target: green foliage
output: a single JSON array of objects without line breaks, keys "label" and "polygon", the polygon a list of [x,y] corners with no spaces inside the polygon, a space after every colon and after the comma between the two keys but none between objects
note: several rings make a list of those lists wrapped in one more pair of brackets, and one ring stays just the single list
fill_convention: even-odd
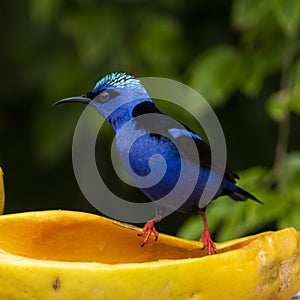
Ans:
[{"label": "green foliage", "polygon": [[297,0],[275,0],[270,2],[276,18],[279,25],[285,33],[287,35],[291,36],[295,36],[297,33],[299,28],[300,22],[300,2]]},{"label": "green foliage", "polygon": [[288,157],[286,161],[285,168],[284,188],[283,193],[285,201],[286,199],[287,205],[286,210],[282,213],[281,218],[278,219],[278,224],[277,224],[279,228],[284,228],[289,226],[293,226],[300,229],[300,222],[299,218],[300,210],[300,191],[299,187],[300,173],[300,152],[298,151],[296,152],[291,152]]},{"label": "green foliage", "polygon": [[[269,1],[237,0],[233,2],[232,19],[232,25],[240,31],[240,40],[238,46],[227,45],[217,46],[202,53],[192,66],[190,72],[192,76],[191,83],[210,100],[210,104],[217,106],[228,101],[234,92],[239,91],[250,97],[259,96],[263,91],[266,96],[266,81],[270,78],[280,77],[278,85],[268,89],[267,100],[265,104],[266,112],[271,119],[286,129],[288,117],[291,113],[299,115],[300,109],[300,68],[299,61],[293,62],[300,54],[299,40],[300,16],[300,2],[296,0],[281,0]],[[235,203],[226,197],[210,204],[207,211],[210,227],[217,240],[222,241],[270,228],[276,229],[291,226],[300,229],[300,152],[282,153],[274,158],[274,168],[255,167],[239,172],[240,178],[239,185],[252,193],[265,204],[260,205],[251,200],[246,203]],[[200,231],[201,217],[195,216],[188,219],[178,231],[179,236],[191,239],[200,238]],[[288,148],[287,130],[284,137],[280,137],[277,142],[280,150]],[[275,170],[278,165],[282,168]]]},{"label": "green foliage", "polygon": [[[79,58],[82,63],[92,66],[99,58],[99,53],[101,53],[101,60],[99,63],[104,62],[112,57],[112,53],[117,49],[122,47],[123,40],[122,39],[122,20],[118,12],[113,9],[101,6],[86,10],[79,10],[68,13],[62,18],[60,26],[62,31],[65,35],[73,40]],[[105,30],[98,31],[101,27]],[[110,23],[110,27],[106,25]]]},{"label": "green foliage", "polygon": [[269,7],[269,1],[251,0],[237,0],[233,2],[233,7],[232,20],[234,25],[238,28],[242,30],[248,30],[257,27],[261,27],[264,19],[268,16],[269,12],[268,5]]},{"label": "green foliage", "polygon": [[280,91],[282,92],[278,92],[271,95],[270,96],[267,102],[266,109],[269,115],[274,121],[278,121],[279,122],[283,120],[287,115],[289,110],[289,104],[290,100],[289,95],[284,91]]},{"label": "green foliage", "polygon": [[294,113],[300,116],[300,60],[298,60],[295,64],[292,72],[291,89],[291,95],[289,101],[289,109]]},{"label": "green foliage", "polygon": [[[137,17],[137,23],[141,25],[137,28],[136,39],[136,47],[135,51],[137,55],[141,57],[146,67],[150,69],[162,72],[162,76],[166,69],[174,72],[180,63],[185,51],[181,27],[173,17],[166,15],[162,15],[146,11]],[[177,45],[182,41],[180,47]]]},{"label": "green foliage", "polygon": [[31,16],[33,21],[40,25],[45,24],[46,24],[52,20],[58,13],[61,9],[61,7],[63,3],[63,1],[57,0],[46,0],[42,1],[36,0],[31,0],[30,3],[30,10]]},{"label": "green foliage", "polygon": [[[279,171],[271,165],[277,147],[297,150],[300,138],[296,128],[290,136],[294,139],[290,145],[274,138],[275,129],[292,116],[298,123],[300,114],[300,41],[299,37],[300,17],[300,2],[296,0],[264,0],[204,1],[191,1],[188,6],[184,0],[145,1],[95,0],[29,0],[3,1],[1,62],[2,71],[1,90],[0,131],[1,137],[0,160],[7,177],[8,211],[19,211],[31,209],[59,208],[84,209],[87,201],[75,202],[84,198],[77,188],[71,164],[71,146],[73,133],[83,106],[53,107],[53,103],[62,98],[83,93],[92,89],[97,79],[107,73],[115,71],[123,71],[140,76],[153,76],[168,77],[188,84],[200,92],[215,109],[225,130],[226,139],[230,141],[230,164],[236,169],[244,169],[257,163],[264,166],[255,166],[239,172],[241,179],[238,183],[263,201],[264,206],[253,202],[236,203],[225,197],[212,203],[207,209],[209,225],[218,241],[268,229],[295,226],[299,229],[299,202],[300,158],[299,150],[282,154]],[[194,120],[184,120],[190,115],[177,107],[158,102],[159,107],[200,133],[199,124]],[[201,231],[200,216],[194,216],[187,220],[178,234],[187,238],[199,238]],[[170,221],[170,226],[165,231],[174,232],[174,222]],[[187,103],[187,111],[196,109],[194,104]],[[139,193],[130,192],[130,198],[142,197]],[[103,129],[105,137],[111,136],[111,131]]]},{"label": "green foliage", "polygon": [[201,93],[213,107],[219,105],[231,96],[234,90],[239,86],[241,78],[240,75],[243,71],[243,63],[241,53],[233,47],[225,45],[226,46],[219,46],[206,52],[207,53],[202,54],[192,63],[190,85]]}]

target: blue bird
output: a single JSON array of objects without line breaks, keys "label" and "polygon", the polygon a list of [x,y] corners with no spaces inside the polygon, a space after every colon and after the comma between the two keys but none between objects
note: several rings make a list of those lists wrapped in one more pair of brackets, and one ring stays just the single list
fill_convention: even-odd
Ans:
[{"label": "blue bird", "polygon": [[[124,166],[130,175],[132,171],[137,175],[143,177],[160,168],[153,169],[149,168],[149,160],[155,155],[163,156],[166,164],[166,170],[160,181],[153,186],[140,188],[154,203],[169,193],[178,181],[181,169],[181,164],[186,164],[197,173],[196,184],[193,190],[178,210],[185,213],[201,213],[204,228],[201,240],[209,255],[216,251],[215,245],[211,238],[206,218],[206,207],[198,204],[211,171],[211,153],[210,146],[205,142],[194,132],[184,125],[166,128],[167,135],[161,135],[153,132],[137,117],[149,114],[157,114],[165,116],[155,105],[140,81],[132,76],[124,73],[112,73],[99,80],[93,90],[81,96],[66,98],[59,101],[54,104],[74,102],[89,104],[100,113],[115,130],[117,147],[121,159],[124,163],[125,157],[129,157],[130,166]],[[240,177],[226,166],[220,187],[216,191],[213,200],[223,195],[227,195],[237,201],[244,201],[249,198],[261,203],[256,197],[236,185],[236,181]],[[139,236],[144,236],[142,247],[147,243],[152,233],[158,240],[158,234],[154,224],[162,219],[158,211],[157,217],[147,222]],[[189,149],[183,147],[180,151],[170,139],[181,141],[184,146],[187,138],[192,139],[196,145],[198,160],[189,157]],[[136,141],[132,144],[128,153],[127,141],[138,135]],[[131,127],[125,131],[120,130],[129,121],[133,121]],[[159,126],[170,126],[166,124],[155,124]],[[190,174],[186,173],[185,178],[189,178]]]}]

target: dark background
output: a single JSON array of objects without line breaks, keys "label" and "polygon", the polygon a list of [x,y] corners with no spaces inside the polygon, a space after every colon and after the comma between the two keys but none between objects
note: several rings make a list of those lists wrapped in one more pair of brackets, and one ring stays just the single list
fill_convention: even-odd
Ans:
[{"label": "dark background", "polygon": [[[236,204],[226,199],[213,202],[209,215],[212,231],[219,240],[269,229],[275,229],[290,226],[300,226],[297,216],[299,212],[300,153],[299,110],[300,78],[299,46],[300,10],[296,1],[287,7],[279,1],[245,1],[185,1],[181,0],[147,1],[137,0],[109,1],[81,0],[74,1],[46,0],[20,1],[1,1],[1,23],[0,142],[0,162],[5,174],[6,201],[5,213],[52,209],[67,209],[98,213],[81,194],[73,173],[71,152],[73,132],[83,107],[79,105],[53,107],[53,103],[61,98],[84,93],[90,90],[101,77],[110,72],[123,71],[139,77],[154,76],[171,78],[190,85],[202,94],[213,107],[223,127],[228,149],[228,162],[232,169],[239,171],[242,178],[241,184],[266,203],[262,207],[254,203]],[[158,227],[163,232],[175,234],[188,216],[176,213],[161,222]],[[181,229],[179,235],[189,238],[195,238],[200,235],[202,226],[194,216]],[[123,187],[125,197],[132,199],[142,197],[119,182],[111,184],[117,188]],[[169,111],[176,117],[182,113],[165,106],[164,111]],[[106,161],[104,145],[97,159]],[[111,130],[105,129],[104,139],[111,140]],[[279,144],[284,148],[276,158],[275,154]],[[280,137],[279,130],[288,124],[288,128]],[[109,167],[103,171],[110,176]]]}]

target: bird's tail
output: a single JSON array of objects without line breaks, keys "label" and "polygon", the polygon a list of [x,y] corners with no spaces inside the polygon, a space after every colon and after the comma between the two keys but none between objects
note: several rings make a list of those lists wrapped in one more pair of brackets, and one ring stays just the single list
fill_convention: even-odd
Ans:
[{"label": "bird's tail", "polygon": [[241,188],[237,187],[235,188],[237,189],[228,191],[228,194],[233,200],[238,201],[244,201],[248,199],[251,199],[261,204],[264,204],[254,196],[248,192]]}]

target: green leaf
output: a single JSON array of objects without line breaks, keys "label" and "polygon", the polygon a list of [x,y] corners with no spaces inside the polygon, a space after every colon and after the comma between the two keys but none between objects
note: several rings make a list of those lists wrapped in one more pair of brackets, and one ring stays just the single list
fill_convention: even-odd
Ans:
[{"label": "green leaf", "polygon": [[157,72],[160,72],[160,76],[171,71],[173,73],[175,69],[183,60],[186,47],[183,37],[182,29],[179,22],[173,17],[166,15],[159,14],[147,11],[143,11],[140,15],[136,17],[137,23],[140,24],[135,30],[135,35],[133,40],[135,52],[137,56],[148,68],[153,69]]},{"label": "green leaf", "polygon": [[280,26],[287,36],[295,36],[299,28],[300,22],[300,1],[298,0],[272,0],[274,1],[270,1],[273,10],[279,26]]},{"label": "green leaf", "polygon": [[122,19],[118,12],[107,7],[102,6],[98,6],[92,10],[84,10],[70,13],[64,17],[61,22],[61,29],[68,38],[70,37],[74,40],[80,60],[91,66],[98,65],[102,62],[103,64],[115,57],[116,49],[122,49],[123,45],[122,36]]},{"label": "green leaf", "polygon": [[[228,216],[232,214],[233,206],[234,203],[228,197],[224,197],[221,201],[215,201],[211,202],[206,212],[209,225],[210,232],[213,234],[219,229],[221,224],[226,221]],[[203,223],[200,214],[198,215],[192,216],[186,220],[177,233],[177,236],[183,238],[187,239],[196,240],[200,238],[203,231]]]},{"label": "green leaf", "polygon": [[[298,115],[300,116],[300,97],[294,98],[296,97],[292,97],[289,99],[288,106],[291,112],[293,112]],[[299,88],[300,90],[300,86],[299,84]]]},{"label": "green leaf", "polygon": [[256,188],[261,185],[264,186],[268,183],[274,179],[273,174],[269,169],[261,166],[254,166],[246,170],[240,171],[239,174],[240,178],[238,182],[238,185],[246,189],[249,189]]},{"label": "green leaf", "polygon": [[291,89],[291,98],[289,102],[289,106],[291,111],[299,115],[300,115],[300,60],[298,60],[294,65],[292,72]]},{"label": "green leaf", "polygon": [[266,109],[269,116],[272,120],[279,122],[283,120],[286,116],[289,110],[289,102],[290,98],[288,94],[285,92],[279,92],[271,95],[268,99],[266,105]]},{"label": "green leaf", "polygon": [[300,217],[299,219],[300,211],[300,191],[299,187],[300,177],[300,151],[289,152],[286,159],[284,173],[285,174],[284,179],[284,194],[281,200],[287,202],[287,207],[282,215],[278,220],[277,225],[279,229],[284,228],[292,226],[300,230]]},{"label": "green leaf", "polygon": [[[243,236],[259,231],[263,230],[270,224],[282,217],[288,206],[286,199],[279,195],[278,191],[274,189],[270,189],[265,186],[260,186],[258,185],[254,188],[245,188],[263,202],[263,206],[251,200],[241,203],[232,202],[232,207],[231,211],[224,219],[217,233],[217,240],[222,241]],[[219,201],[223,201],[221,198]]]},{"label": "green leaf", "polygon": [[[270,189],[267,184],[272,179],[272,173],[268,169],[256,166],[238,173],[241,178],[238,182],[238,185],[248,191],[262,201],[264,205],[260,205],[253,201],[249,200],[243,203],[239,203],[233,202],[230,198],[231,205],[231,209],[223,219],[221,225],[218,229],[216,236],[218,240],[222,241],[246,235],[261,230],[270,223],[279,218],[284,210],[284,208],[287,204],[281,201],[282,200],[279,196],[278,192],[274,189]],[[222,198],[215,202],[224,202]]]},{"label": "green leaf", "polygon": [[246,60],[247,68],[245,68],[245,75],[242,82],[241,86],[241,90],[247,95],[251,96],[255,96],[259,93],[263,86],[265,82],[265,80],[269,72],[270,60],[264,58],[266,57],[261,55],[257,52],[250,55],[244,60]]},{"label": "green leaf", "polygon": [[233,25],[237,28],[241,30],[249,29],[249,28],[257,26],[261,24],[269,13],[269,1],[265,0],[236,0],[233,4],[232,19]]},{"label": "green leaf", "polygon": [[292,72],[292,78],[291,83],[293,92],[293,96],[300,97],[300,91],[299,87],[300,83],[300,59],[298,59],[294,64]]},{"label": "green leaf", "polygon": [[275,93],[270,96],[266,104],[266,108],[269,115],[273,120],[280,122],[286,115],[290,111],[300,115],[300,61],[297,61],[295,64],[291,73],[291,86],[290,90],[287,90]]},{"label": "green leaf", "polygon": [[[222,241],[243,236],[249,234],[263,230],[269,225],[284,217],[286,212],[291,204],[287,195],[280,195],[275,188],[270,189],[267,184],[273,176],[269,169],[257,166],[240,172],[241,178],[238,183],[238,185],[250,192],[263,202],[263,206],[251,200],[241,203],[234,202],[228,197],[222,197],[210,203],[207,210],[207,217],[210,230],[214,235],[217,241]],[[178,232],[178,235],[185,238],[199,238],[202,232],[201,218],[198,216],[193,216],[185,222]]]},{"label": "green leaf", "polygon": [[195,240],[200,238],[202,231],[202,220],[200,215],[196,215],[189,217],[180,228],[177,233],[176,235],[179,237],[190,240]]},{"label": "green leaf", "polygon": [[244,71],[243,59],[238,50],[233,47],[227,45],[223,45],[212,49],[200,55],[192,64],[189,69],[190,73],[190,79],[189,84],[194,88],[213,106],[219,105],[227,100],[230,95],[240,86],[241,77],[243,77]]},{"label": "green leaf", "polygon": [[37,0],[30,0],[30,11],[32,19],[36,22],[40,24],[44,24],[49,22],[58,12],[60,9],[63,3],[63,1],[57,0],[41,0],[43,1]]},{"label": "green leaf", "polygon": [[241,90],[246,94],[253,97],[257,95],[261,90],[264,85],[266,80],[268,76],[276,71],[280,70],[282,62],[283,52],[283,46],[282,39],[277,38],[275,39],[267,40],[263,43],[261,43],[259,48],[254,51],[250,51],[245,53],[245,74],[242,79]]},{"label": "green leaf", "polygon": [[288,213],[286,213],[284,217],[280,219],[279,220],[277,224],[278,229],[281,229],[289,227],[294,227],[298,230],[300,230],[300,217],[299,219],[300,211],[300,206],[298,205],[299,206],[295,206],[293,210],[292,210]]},{"label": "green leaf", "polygon": [[299,189],[300,177],[300,151],[293,151],[295,152],[290,152],[287,157],[285,165],[285,178],[286,184],[288,188],[294,187]]}]

